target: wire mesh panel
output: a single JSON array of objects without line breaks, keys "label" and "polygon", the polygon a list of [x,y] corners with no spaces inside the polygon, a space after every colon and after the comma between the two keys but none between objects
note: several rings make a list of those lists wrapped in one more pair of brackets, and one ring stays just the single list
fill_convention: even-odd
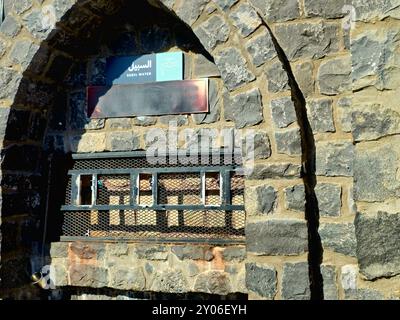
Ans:
[{"label": "wire mesh panel", "polygon": [[202,205],[201,190],[201,183],[200,174],[184,173],[176,174],[178,173],[168,173],[166,174],[160,174],[158,178],[158,204],[162,204],[181,205],[185,204],[192,205]]},{"label": "wire mesh panel", "polygon": [[[221,242],[242,242],[244,238],[245,219],[244,204],[244,177],[227,165],[213,166],[192,166],[185,167],[169,166],[151,167],[144,157],[125,157],[118,159],[81,159],[75,160],[74,168],[71,173],[66,192],[65,205],[62,209],[64,219],[62,231],[64,238],[111,239],[187,242]],[[92,205],[78,206],[70,199],[79,198],[80,188],[73,185],[81,180],[75,177],[88,176],[87,170],[91,170]],[[127,173],[116,173],[114,169],[129,169]],[[78,194],[72,195],[75,189]]]}]

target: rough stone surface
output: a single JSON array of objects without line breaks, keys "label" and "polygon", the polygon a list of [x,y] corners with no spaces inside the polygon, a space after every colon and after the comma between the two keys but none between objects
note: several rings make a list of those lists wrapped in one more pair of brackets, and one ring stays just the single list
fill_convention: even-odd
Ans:
[{"label": "rough stone surface", "polygon": [[234,4],[238,2],[238,0],[212,0],[222,9],[220,10],[226,11],[231,8]]},{"label": "rough stone surface", "polygon": [[353,0],[352,3],[355,8],[355,15],[356,21],[369,21],[377,19],[378,20],[382,20],[388,17],[393,17],[399,20],[400,16],[400,11],[398,5],[398,0],[389,0],[385,1],[375,0],[370,0],[366,2],[362,0]]},{"label": "rough stone surface", "polygon": [[13,37],[17,35],[21,28],[21,26],[15,19],[15,18],[9,15],[7,15],[2,23],[1,22],[0,28],[0,32],[9,37]]},{"label": "rough stone surface", "polygon": [[197,278],[193,288],[197,292],[203,292],[213,294],[225,295],[230,292],[231,285],[229,277],[227,273],[219,271],[209,271],[200,274]]},{"label": "rough stone surface", "polygon": [[35,10],[23,16],[23,23],[24,25],[33,36],[39,39],[44,40],[50,33],[52,29],[52,27],[50,24],[42,23],[44,17],[42,12],[39,10]]},{"label": "rough stone surface", "polygon": [[307,101],[307,109],[308,117],[313,133],[334,132],[335,128],[333,118],[333,114],[332,99],[313,99]]},{"label": "rough stone surface", "polygon": [[286,71],[284,70],[281,62],[278,62],[274,63],[266,70],[268,86],[268,90],[273,93],[282,92],[290,89],[288,77]]},{"label": "rough stone surface", "polygon": [[176,293],[180,293],[187,292],[189,288],[187,281],[184,276],[181,270],[172,269],[168,269],[160,272],[156,272],[151,288],[152,291],[161,292]]},{"label": "rough stone surface", "polygon": [[345,16],[346,12],[343,7],[346,5],[351,5],[353,1],[349,0],[338,0],[323,2],[312,0],[305,0],[305,12],[307,17],[313,17],[336,18],[341,18]]},{"label": "rough stone surface", "polygon": [[294,185],[296,186],[286,188],[284,189],[285,199],[285,208],[291,210],[297,211],[304,212],[305,208],[305,190],[304,185]]},{"label": "rough stone surface", "polygon": [[341,204],[342,206],[341,197],[342,191],[340,185],[322,183],[316,185],[315,190],[316,196],[318,201],[318,205],[320,216],[339,216],[341,211]]},{"label": "rough stone surface", "polygon": [[185,0],[185,1],[181,3],[181,5],[176,11],[177,14],[186,24],[191,25],[196,21],[204,9],[205,5],[210,1],[208,0]]},{"label": "rough stone surface", "polygon": [[335,266],[331,265],[322,265],[321,268],[321,272],[323,280],[323,288],[324,300],[338,300],[338,294],[337,279],[336,270]]},{"label": "rough stone surface", "polygon": [[237,48],[229,47],[228,48],[221,50],[216,57],[216,64],[220,71],[226,87],[230,90],[236,89],[241,86],[254,80],[255,78],[254,74],[248,69],[246,60],[241,54]]},{"label": "rough stone surface", "polygon": [[247,251],[255,253],[259,255],[297,255],[306,252],[308,249],[308,236],[306,222],[301,220],[276,220],[274,219],[261,222],[247,224],[246,229],[246,233]]},{"label": "rough stone surface", "polygon": [[261,11],[263,18],[269,22],[282,22],[292,20],[299,17],[300,13],[299,4],[297,0],[293,0],[289,1],[285,0],[272,0],[268,1],[262,0],[249,0],[253,5]]},{"label": "rough stone surface", "polygon": [[358,265],[343,265],[341,269],[341,284],[343,289],[347,295],[350,293],[355,292],[357,289]]},{"label": "rough stone surface", "polygon": [[113,118],[111,119],[107,119],[106,122],[110,129],[116,129],[127,130],[132,128],[131,119],[127,118]]},{"label": "rough stone surface", "polygon": [[379,103],[366,103],[361,106],[352,107],[351,120],[351,129],[354,139],[358,141],[374,140],[385,136],[400,133],[400,113],[396,109],[387,107]]},{"label": "rough stone surface", "polygon": [[69,271],[70,279],[70,284],[73,286],[87,287],[98,288],[106,287],[108,283],[108,270],[104,268],[91,265],[83,264],[75,264],[70,267]]},{"label": "rough stone surface", "polygon": [[138,258],[142,259],[155,260],[166,260],[169,254],[166,247],[165,246],[157,245],[153,245],[141,244],[136,246],[136,253],[138,257]]},{"label": "rough stone surface", "polygon": [[317,175],[328,176],[353,176],[354,147],[351,142],[343,141],[339,141],[337,142],[323,142],[317,143],[316,166],[316,171]]},{"label": "rough stone surface", "polygon": [[11,52],[11,56],[10,58],[14,63],[19,64],[25,69],[28,67],[29,63],[32,59],[39,48],[36,44],[29,40],[23,40],[16,42]]},{"label": "rough stone surface", "polygon": [[342,57],[333,59],[326,62],[322,63],[319,69],[318,78],[318,82],[319,88],[321,93],[327,95],[334,95],[342,93],[351,90],[351,77],[352,65],[351,58],[349,55]]},{"label": "rough stone surface", "polygon": [[260,91],[257,89],[252,89],[252,90],[242,93],[231,96],[227,94],[224,95],[224,99],[225,117],[226,120],[234,121],[236,128],[242,128],[255,125],[263,121],[262,104]]},{"label": "rough stone surface", "polygon": [[254,187],[250,187],[246,188],[245,196],[246,210],[249,214],[267,214],[271,213],[275,209],[277,197],[277,192],[272,186],[264,185]]},{"label": "rough stone surface", "polygon": [[106,144],[107,146],[107,150],[112,151],[130,151],[140,149],[140,137],[132,132],[112,132],[107,135],[107,140]]},{"label": "rough stone surface", "polygon": [[[308,58],[319,59],[330,53],[338,51],[339,46],[338,29],[336,26],[323,23],[316,24],[306,23],[296,23],[294,24],[276,26],[275,34],[279,43],[280,43],[289,60],[296,60],[300,58]],[[292,40],[296,38],[296,42]]]},{"label": "rough stone surface", "polygon": [[205,57],[206,56],[200,55],[196,55],[195,60],[194,58],[193,78],[201,78],[216,77],[220,77],[220,73],[216,65]]},{"label": "rough stone surface", "polygon": [[250,55],[252,59],[253,64],[257,67],[270,60],[271,60],[277,56],[277,54],[270,34],[266,28],[263,28],[261,32],[251,38],[246,44],[246,48]]},{"label": "rough stone surface", "polygon": [[309,270],[308,263],[304,262],[297,263],[285,263],[283,267],[282,283],[282,287],[281,291],[282,299],[289,300],[308,300],[311,298],[309,278]]},{"label": "rough stone surface", "polygon": [[68,250],[69,244],[65,242],[53,242],[52,244],[51,242],[50,253],[51,258],[66,258],[68,255]]},{"label": "rough stone surface", "polygon": [[70,146],[72,152],[80,152],[84,153],[89,152],[101,152],[105,150],[105,144],[106,138],[105,133],[84,133],[86,134],[74,136],[70,138]]},{"label": "rough stone surface", "polygon": [[288,129],[283,131],[275,131],[275,137],[277,148],[277,152],[281,154],[286,154],[292,156],[301,155],[302,150],[301,143],[300,128],[296,128],[292,129]]},{"label": "rough stone surface", "polygon": [[392,144],[382,145],[376,145],[372,143],[368,143],[363,146],[357,146],[355,154],[354,167],[354,196],[356,200],[369,202],[380,201],[393,197],[400,197],[400,184],[397,178],[398,163],[399,155],[395,148],[392,147],[400,142],[398,138],[397,139],[392,140]]},{"label": "rough stone surface", "polygon": [[[347,132],[351,132],[352,130],[352,98],[350,97],[343,97],[338,100],[337,104],[337,108],[342,131]],[[353,137],[357,139],[356,135]]]},{"label": "rough stone surface", "polygon": [[188,245],[186,246],[176,246],[172,247],[171,251],[181,260],[187,259],[211,261],[214,257],[210,249],[212,249],[210,247],[206,246],[200,246]]},{"label": "rough stone surface", "polygon": [[246,249],[247,248],[243,247],[231,246],[233,247],[228,247],[222,252],[222,256],[225,261],[233,261],[237,260],[238,261],[244,261],[242,260],[246,259]]},{"label": "rough stone surface", "polygon": [[300,178],[301,166],[297,164],[287,163],[271,163],[267,164],[255,164],[253,171],[249,174],[248,179],[253,180],[275,179],[280,178]]},{"label": "rough stone surface", "polygon": [[261,23],[261,21],[257,13],[249,4],[243,3],[236,7],[231,12],[229,16],[232,22],[239,31],[242,36],[245,37],[249,36]]},{"label": "rough stone surface", "polygon": [[263,265],[258,265],[255,263],[246,263],[246,285],[247,289],[256,293],[260,296],[265,298],[272,299],[275,297],[277,290],[277,277],[275,268],[271,266]]},{"label": "rough stone surface", "polygon": [[[243,148],[244,158],[250,160],[254,157],[254,159],[268,159],[271,155],[271,147],[269,138],[267,134],[263,132],[256,132],[250,135],[248,133],[243,139]],[[248,139],[252,140],[254,143],[248,143]]]},{"label": "rough stone surface", "polygon": [[156,117],[146,116],[140,116],[133,118],[133,124],[136,126],[149,126],[153,125],[157,122],[157,118]]},{"label": "rough stone surface", "polygon": [[298,84],[301,91],[306,98],[314,93],[315,82],[314,75],[314,67],[312,62],[305,62],[303,63],[299,63],[299,64],[295,66],[294,70],[293,70],[296,81]]},{"label": "rough stone surface", "polygon": [[389,277],[400,274],[400,249],[399,245],[400,241],[400,213],[391,213],[379,211],[375,214],[370,215],[362,213],[357,213],[355,221],[355,226],[357,242],[357,256],[360,267],[360,271],[366,279],[371,280],[381,277]]},{"label": "rough stone surface", "polygon": [[296,121],[297,119],[295,108],[294,104],[291,97],[285,97],[283,98],[275,99],[271,101],[271,112],[273,121],[275,125],[279,128],[285,128]]},{"label": "rough stone surface", "polygon": [[226,42],[229,36],[230,29],[228,25],[223,17],[219,15],[214,15],[194,29],[195,34],[201,39],[202,43],[207,50],[212,50],[218,45],[222,43]]},{"label": "rough stone surface", "polygon": [[146,288],[146,280],[143,272],[140,267],[136,267],[132,268],[120,268],[112,269],[110,273],[110,287],[121,290],[128,290],[141,291]]},{"label": "rough stone surface", "polygon": [[319,236],[320,234],[322,244],[324,248],[330,250],[349,256],[356,256],[356,241],[354,223],[322,223],[319,228]]}]

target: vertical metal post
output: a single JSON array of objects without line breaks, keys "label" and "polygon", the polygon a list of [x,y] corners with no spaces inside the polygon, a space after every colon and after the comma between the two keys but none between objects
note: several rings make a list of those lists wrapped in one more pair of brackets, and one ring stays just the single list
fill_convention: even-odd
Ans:
[{"label": "vertical metal post", "polygon": [[4,13],[4,0],[0,0],[0,25],[3,22],[5,14]]}]

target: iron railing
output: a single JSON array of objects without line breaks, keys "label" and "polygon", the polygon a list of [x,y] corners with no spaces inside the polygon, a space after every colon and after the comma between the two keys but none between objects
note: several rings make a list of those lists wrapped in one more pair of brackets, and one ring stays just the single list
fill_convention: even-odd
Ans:
[{"label": "iron railing", "polygon": [[187,242],[228,243],[244,241],[245,214],[244,209],[244,178],[240,171],[241,167],[240,157],[234,155],[229,158],[224,154],[206,156],[202,155],[183,165],[174,157],[175,161],[171,161],[171,157],[166,159],[166,163],[154,163],[141,152],[120,153],[79,154],[73,155],[74,163],[72,169],[68,171],[69,176],[64,205],[61,209],[64,217],[61,240],[131,240],[169,242]]}]

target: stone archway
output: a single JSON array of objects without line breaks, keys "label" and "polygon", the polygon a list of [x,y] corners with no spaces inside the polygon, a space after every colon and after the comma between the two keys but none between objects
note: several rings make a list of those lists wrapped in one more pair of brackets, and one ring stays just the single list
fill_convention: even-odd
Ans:
[{"label": "stone archway", "polygon": [[[263,1],[198,0],[188,1],[152,1],[151,5],[160,8],[184,22],[197,37],[206,51],[203,55],[212,57],[218,70],[205,60],[195,62],[193,72],[211,72],[213,77],[221,76],[223,87],[219,87],[220,119],[214,114],[204,118],[178,119],[184,127],[235,126],[240,129],[251,128],[256,130],[256,149],[257,159],[254,173],[246,180],[247,248],[245,281],[250,298],[293,299],[328,298],[336,299],[361,294],[353,284],[357,276],[356,244],[353,225],[354,213],[352,190],[354,149],[350,132],[351,64],[348,30],[342,28],[342,4],[320,7],[310,1],[270,1],[265,6]],[[97,55],[101,38],[114,23],[119,25],[119,16],[130,13],[118,11],[128,2],[95,0],[81,1],[53,1],[44,9],[27,1],[14,10],[1,30],[0,47],[1,125],[3,135],[2,168],[2,274],[8,274],[18,266],[16,277],[4,278],[2,283],[13,296],[27,281],[24,273],[31,254],[31,238],[37,231],[38,218],[43,210],[45,171],[40,160],[46,149],[85,152],[101,151],[112,148],[112,138],[119,142],[122,131],[141,132],[154,124],[153,118],[129,124],[132,129],[124,129],[126,122],[107,124],[101,121],[87,123],[78,114],[68,114],[85,132],[73,136],[65,132],[65,112],[51,112],[65,109],[67,98],[62,81],[72,70],[82,68],[81,61]],[[92,59],[88,69],[93,77],[91,83],[101,82],[102,59]],[[169,37],[165,30],[150,28],[139,35],[150,39],[162,34],[161,40]],[[133,41],[131,33],[127,32],[118,39],[108,39],[116,42],[116,49]],[[79,110],[82,96],[78,89],[71,103]],[[183,34],[178,47],[188,50],[184,42],[188,35]],[[348,289],[345,282],[337,281],[338,277],[354,281]],[[105,126],[115,126],[115,132],[103,132]],[[56,24],[51,25],[51,12],[55,12]],[[153,51],[167,49],[167,45],[146,50]],[[314,172],[314,157],[316,162],[317,186]],[[326,253],[323,257],[319,235]],[[80,77],[70,80],[82,84]],[[319,214],[322,218],[318,234]],[[48,12],[50,20],[43,19]],[[308,201],[305,207],[305,193]]]}]

